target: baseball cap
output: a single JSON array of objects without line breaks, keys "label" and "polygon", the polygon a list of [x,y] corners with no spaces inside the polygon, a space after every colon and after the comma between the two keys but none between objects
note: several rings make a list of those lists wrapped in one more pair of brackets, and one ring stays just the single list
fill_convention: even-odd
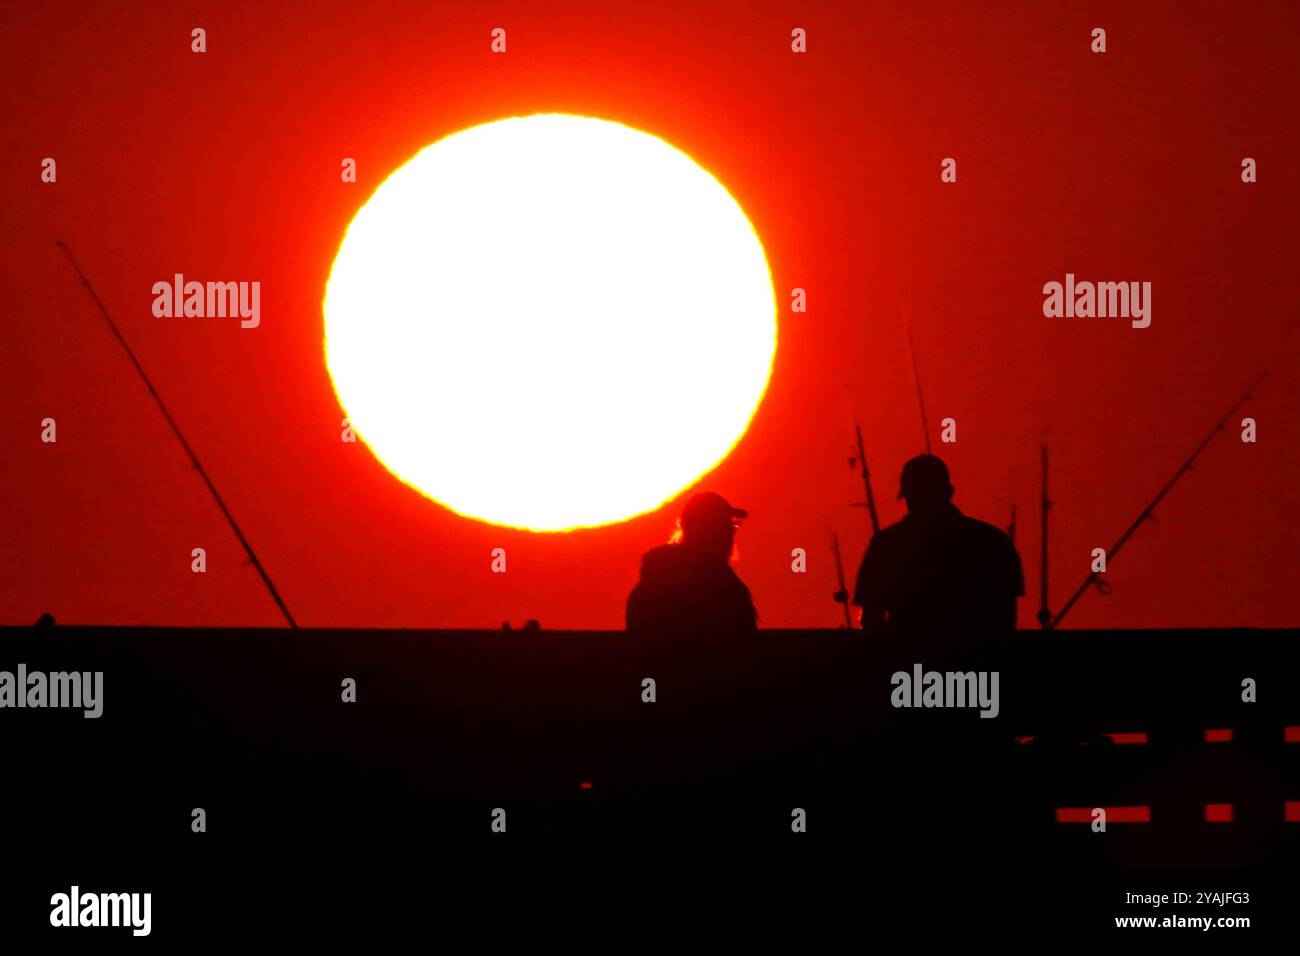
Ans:
[{"label": "baseball cap", "polygon": [[683,509],[681,522],[684,527],[689,525],[696,526],[719,525],[729,522],[737,518],[743,519],[749,517],[746,509],[734,507],[722,496],[713,492],[701,492],[692,496]]}]

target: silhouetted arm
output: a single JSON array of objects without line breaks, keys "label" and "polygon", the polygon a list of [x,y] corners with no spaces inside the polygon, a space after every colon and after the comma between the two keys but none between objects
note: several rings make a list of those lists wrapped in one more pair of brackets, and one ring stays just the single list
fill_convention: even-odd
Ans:
[{"label": "silhouetted arm", "polygon": [[1003,626],[1009,631],[1014,631],[1017,623],[1017,599],[1025,594],[1025,589],[1022,562],[1019,554],[1013,542],[1006,538],[1006,576],[1009,587],[1002,615]]},{"label": "silhouetted arm", "polygon": [[886,628],[886,609],[879,546],[875,537],[869,545],[859,570],[856,583],[853,603],[862,609],[861,626],[864,632],[875,634],[883,633]]},{"label": "silhouetted arm", "polygon": [[740,604],[740,615],[739,615],[741,630],[746,632],[758,630],[758,614],[752,599],[751,591],[741,582],[742,598]]},{"label": "silhouetted arm", "polygon": [[638,581],[631,591],[627,600],[625,616],[626,630],[631,633],[644,632],[652,629],[652,625],[644,581]]}]

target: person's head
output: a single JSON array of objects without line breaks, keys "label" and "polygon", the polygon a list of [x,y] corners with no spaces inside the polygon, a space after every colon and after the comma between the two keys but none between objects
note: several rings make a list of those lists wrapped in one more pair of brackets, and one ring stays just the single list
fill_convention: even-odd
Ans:
[{"label": "person's head", "polygon": [[899,498],[905,499],[909,514],[922,514],[933,511],[949,503],[954,491],[946,464],[939,458],[929,454],[921,454],[906,462],[901,472]]},{"label": "person's head", "polygon": [[682,543],[706,552],[715,554],[725,560],[731,556],[739,520],[748,517],[747,511],[732,506],[720,495],[710,492],[703,492],[695,495],[687,502],[679,521]]}]

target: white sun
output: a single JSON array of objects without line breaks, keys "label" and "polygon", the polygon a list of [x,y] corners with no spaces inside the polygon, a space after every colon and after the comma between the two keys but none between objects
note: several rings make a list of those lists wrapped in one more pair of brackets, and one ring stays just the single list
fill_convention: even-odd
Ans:
[{"label": "white sun", "polygon": [[324,302],[326,360],[339,400],[357,434],[394,475],[454,512],[495,524],[544,531],[604,525],[653,510],[721,462],[743,435],[768,383],[776,344],[775,298],[764,251],[746,215],[722,185],[692,159],[659,138],[614,122],[561,113],[500,120],[458,132],[424,149],[388,178],[353,218],[332,267]]}]

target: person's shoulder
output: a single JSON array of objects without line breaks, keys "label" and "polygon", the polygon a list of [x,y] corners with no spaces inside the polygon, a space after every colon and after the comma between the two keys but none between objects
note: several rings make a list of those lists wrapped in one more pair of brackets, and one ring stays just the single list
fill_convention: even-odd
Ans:
[{"label": "person's shoulder", "polygon": [[700,556],[691,549],[679,544],[672,543],[658,546],[645,553],[642,558],[641,573],[643,579],[656,579],[681,580],[697,578],[708,571],[709,565],[701,561]]},{"label": "person's shoulder", "polygon": [[989,523],[963,514],[963,524],[968,534],[990,547],[998,547],[1015,548],[1008,534],[1000,528]]},{"label": "person's shoulder", "polygon": [[907,537],[913,530],[912,524],[906,516],[899,521],[880,529],[873,536],[870,543],[873,547],[890,547]]},{"label": "person's shoulder", "polygon": [[680,547],[673,544],[664,544],[651,549],[642,555],[642,570],[669,567],[678,561],[680,556]]}]

